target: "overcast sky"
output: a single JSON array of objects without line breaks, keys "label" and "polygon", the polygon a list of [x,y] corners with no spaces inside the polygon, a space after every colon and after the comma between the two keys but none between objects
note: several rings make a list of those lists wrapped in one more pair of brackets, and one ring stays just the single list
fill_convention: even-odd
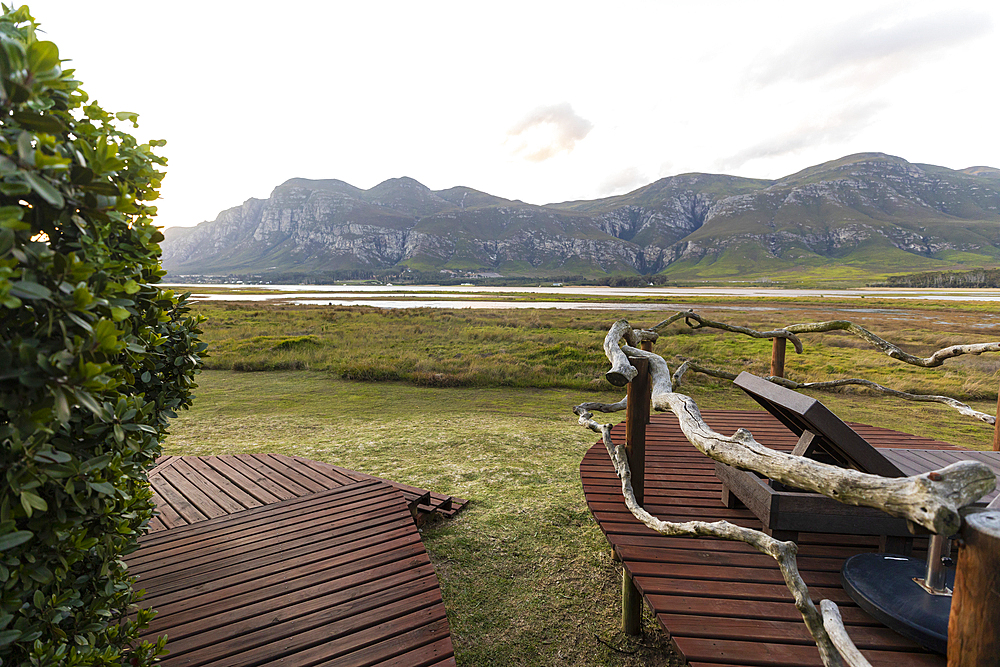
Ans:
[{"label": "overcast sky", "polygon": [[164,226],[192,226],[252,197],[263,198],[288,178],[336,178],[365,189],[393,177],[410,176],[435,190],[461,185],[536,204],[620,194],[665,176],[695,171],[773,178],[852,153],[872,150],[957,169],[975,165],[1000,166],[997,65],[1000,61],[1000,2],[798,2],[627,1],[382,2],[371,0],[153,2],[149,0],[33,0],[28,6],[91,96],[107,110],[140,113],[137,137],[168,140],[161,152],[169,161],[157,222]]}]

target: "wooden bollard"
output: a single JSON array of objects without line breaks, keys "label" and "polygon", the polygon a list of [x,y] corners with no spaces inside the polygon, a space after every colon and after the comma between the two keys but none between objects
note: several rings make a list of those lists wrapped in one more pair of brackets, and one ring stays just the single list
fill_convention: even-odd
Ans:
[{"label": "wooden bollard", "polygon": [[994,667],[1000,663],[1000,510],[988,510],[967,515],[963,524],[948,628],[947,667]]},{"label": "wooden bollard", "polygon": [[651,401],[651,387],[648,360],[644,358],[629,358],[630,363],[639,371],[636,376],[629,384],[627,390],[626,429],[626,453],[631,475],[632,488],[638,503],[643,504],[645,455],[645,437]]},{"label": "wooden bollard", "polygon": [[772,351],[770,371],[771,376],[778,377],[784,377],[784,371],[786,344],[787,339],[782,337],[772,338]]},{"label": "wooden bollard", "polygon": [[[653,350],[653,340],[641,340],[640,343],[640,347],[643,351],[652,352]],[[649,410],[646,410],[646,420],[647,424],[649,423],[651,418],[651,414]]]},{"label": "wooden bollard", "polygon": [[993,446],[993,451],[1000,451],[1000,392],[998,392],[997,417],[995,424]]},{"label": "wooden bollard", "polygon": [[[627,391],[626,426],[626,455],[631,475],[632,488],[637,502],[642,505],[644,493],[645,443],[646,426],[650,410],[651,385],[649,378],[648,360],[644,358],[629,358],[630,362],[638,372],[635,378],[629,383]],[[622,631],[629,635],[637,635],[641,632],[642,597],[625,567],[623,567],[622,600]]]}]

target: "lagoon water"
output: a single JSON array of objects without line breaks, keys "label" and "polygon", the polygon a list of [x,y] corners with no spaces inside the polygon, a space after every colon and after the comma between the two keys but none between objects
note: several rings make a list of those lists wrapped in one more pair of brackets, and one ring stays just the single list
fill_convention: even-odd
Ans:
[{"label": "lagoon water", "polygon": [[[193,292],[192,300],[258,302],[272,301],[291,304],[344,306],[359,305],[389,308],[454,308],[499,309],[548,308],[580,310],[630,310],[643,311],[668,309],[679,310],[690,306],[667,302],[671,297],[741,298],[822,298],[855,299],[874,298],[883,299],[1000,302],[1000,289],[897,289],[879,288],[824,290],[734,287],[676,288],[628,288],[561,286],[518,287],[462,285],[443,286],[425,285],[299,285],[170,284],[175,288]],[[585,295],[601,301],[546,301],[547,296]],[[639,296],[665,299],[654,303],[622,303],[619,298]],[[743,310],[770,310],[777,307],[759,306],[748,308],[742,305],[728,308]],[[475,297],[507,297],[511,300],[471,300]],[[523,295],[537,295],[539,300],[512,300]],[[860,304],[858,309],[843,309],[871,312]],[[727,309],[725,305],[716,303],[713,307]],[[250,294],[245,291],[262,292]]]}]

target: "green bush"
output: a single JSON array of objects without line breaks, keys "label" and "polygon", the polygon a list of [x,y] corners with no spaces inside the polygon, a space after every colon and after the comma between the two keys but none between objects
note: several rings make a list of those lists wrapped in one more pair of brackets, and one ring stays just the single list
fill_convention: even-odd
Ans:
[{"label": "green bush", "polygon": [[162,141],[140,144],[116,124],[136,121],[135,113],[108,114],[87,98],[70,70],[62,70],[56,45],[36,38],[34,20],[25,6],[0,16],[0,357],[0,656],[4,665],[148,665],[164,645],[136,641],[140,629],[147,626],[153,612],[135,609],[138,598],[122,557],[134,549],[154,510],[147,472],[160,452],[169,417],[191,404],[194,375],[205,347],[197,338],[200,319],[189,315],[184,296],[160,288],[159,242],[163,237],[151,220],[165,160],[152,152]]}]

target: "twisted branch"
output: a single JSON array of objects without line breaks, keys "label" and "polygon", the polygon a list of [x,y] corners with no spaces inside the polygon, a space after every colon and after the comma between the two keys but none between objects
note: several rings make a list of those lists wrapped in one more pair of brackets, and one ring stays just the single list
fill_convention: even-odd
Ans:
[{"label": "twisted branch", "polygon": [[[795,605],[816,643],[826,667],[840,667],[844,664],[834,641],[825,624],[824,617],[812,602],[808,589],[797,568],[797,545],[791,541],[779,541],[762,532],[738,526],[725,521],[710,522],[690,521],[682,523],[663,521],[651,515],[637,502],[631,483],[631,474],[623,445],[615,445],[611,437],[611,425],[602,425],[592,419],[593,414],[578,406],[574,410],[579,416],[580,424],[600,434],[622,484],[622,491],[626,505],[632,514],[645,525],[658,533],[669,536],[710,537],[747,543],[759,551],[775,559],[787,586],[792,593]],[[847,637],[841,621],[840,634]]]},{"label": "twisted branch", "polygon": [[842,379],[819,382],[800,383],[784,378],[772,376],[767,376],[767,380],[791,389],[827,389],[849,385],[858,385],[863,386],[883,394],[918,402],[934,402],[947,405],[955,409],[962,415],[972,417],[991,425],[995,424],[996,418],[986,413],[980,412],[968,405],[948,396],[914,394],[893,389],[865,379],[855,378]]},{"label": "twisted branch", "polygon": [[[882,394],[918,402],[934,402],[944,404],[957,410],[960,414],[977,419],[991,425],[995,424],[996,420],[994,416],[978,411],[966,404],[948,396],[916,394],[889,388],[869,380],[858,378],[850,378],[816,382],[801,383],[786,378],[766,375],[765,379],[793,390],[811,389],[826,390],[842,386],[854,385],[863,386]],[[686,360],[677,369],[671,378],[675,387],[679,385],[684,375],[688,370],[723,379],[734,380],[737,374],[722,370],[705,367],[692,360]]]},{"label": "twisted branch", "polygon": [[783,328],[792,333],[814,333],[841,330],[847,331],[867,341],[891,358],[899,360],[912,365],[923,367],[938,367],[947,359],[967,354],[978,355],[987,352],[1000,352],[1000,342],[995,342],[965,345],[955,345],[940,349],[927,358],[921,358],[905,352],[893,343],[885,340],[857,324],[843,320],[791,325]]},{"label": "twisted branch", "polygon": [[[765,339],[784,338],[791,341],[797,353],[803,353],[803,346],[801,341],[790,329],[786,328],[763,332],[756,331],[747,327],[709,320],[691,310],[687,311],[680,311],[673,316],[651,327],[652,332],[679,319],[683,318],[688,326],[693,329],[697,329],[709,327],[746,335],[755,338]],[[691,322],[696,322],[697,326]]]},{"label": "twisted branch", "polygon": [[681,311],[653,326],[650,330],[655,331],[683,318],[686,324],[693,329],[710,327],[742,334],[755,338],[786,338],[794,344],[797,353],[802,353],[802,343],[796,334],[809,333],[819,333],[842,330],[853,334],[865,340],[889,357],[909,364],[927,368],[940,366],[947,359],[965,355],[979,355],[986,352],[1000,352],[1000,342],[994,342],[963,345],[955,345],[940,349],[928,357],[923,358],[907,353],[896,345],[882,338],[861,326],[845,320],[839,320],[789,325],[776,330],[761,332],[745,327],[709,320],[691,310]]},{"label": "twisted branch", "polygon": [[823,599],[820,603],[823,619],[823,624],[828,633],[833,644],[850,667],[871,667],[871,665],[855,646],[844,628],[842,617],[836,604],[829,600]]}]

